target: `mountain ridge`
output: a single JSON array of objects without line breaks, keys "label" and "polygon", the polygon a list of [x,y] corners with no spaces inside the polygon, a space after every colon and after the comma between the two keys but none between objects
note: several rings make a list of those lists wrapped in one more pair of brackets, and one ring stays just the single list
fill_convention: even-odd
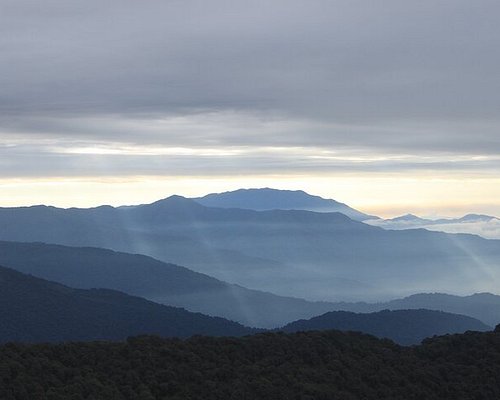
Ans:
[{"label": "mountain ridge", "polygon": [[0,264],[18,271],[75,288],[87,289],[94,288],[107,288],[146,298],[159,303],[185,308],[190,311],[235,320],[245,325],[263,328],[275,327],[292,320],[325,312],[329,309],[329,302],[311,302],[298,298],[281,297],[270,293],[248,289],[238,285],[233,285],[177,265],[165,263],[144,255],[123,253],[111,250],[89,247],[71,247],[53,244],[37,243],[0,242]]},{"label": "mountain ridge", "polygon": [[460,296],[443,293],[417,293],[403,298],[377,303],[358,302],[354,303],[342,302],[332,304],[333,309],[354,312],[359,312],[364,313],[380,311],[386,309],[392,310],[407,309],[424,309],[441,311],[465,315],[475,318],[491,326],[495,326],[500,324],[500,295],[496,295],[488,292],[483,292],[464,296]]},{"label": "mountain ridge", "polygon": [[457,292],[465,287],[467,291],[493,291],[500,280],[500,241],[487,240],[471,235],[453,235],[423,230],[391,231],[353,220],[341,213],[322,213],[300,210],[282,210],[260,211],[206,207],[184,198],[177,196],[159,203],[129,208],[69,209],[0,209],[0,240],[53,243],[69,246],[85,246],[106,248],[123,252],[144,254],[169,263],[187,266],[191,269],[234,284],[283,296],[304,298],[315,301],[377,301],[427,291]]},{"label": "mountain ridge", "polygon": [[76,289],[32,276],[4,267],[0,267],[0,342],[15,341],[31,342],[92,340],[123,340],[132,335],[156,333],[163,336],[188,337],[197,334],[238,336],[258,332],[232,321],[190,312],[183,309],[154,303],[144,299],[109,289]]},{"label": "mountain ridge", "polygon": [[357,313],[345,311],[333,311],[305,320],[294,321],[278,330],[283,332],[292,333],[302,331],[333,330],[350,331],[358,331],[381,338],[388,338],[402,345],[411,345],[418,344],[424,339],[437,335],[463,333],[467,331],[487,331],[493,328],[478,320],[467,316],[426,309],[396,310],[385,310],[369,313]]},{"label": "mountain ridge", "polygon": [[250,209],[258,211],[264,211],[280,209],[285,210],[302,210],[318,212],[339,212],[346,215],[351,218],[360,221],[379,218],[374,216],[368,215],[352,208],[345,204],[332,199],[326,199],[319,196],[311,195],[302,190],[283,190],[266,187],[267,188],[259,188],[241,189],[219,193],[213,193],[193,199],[203,205],[211,207]]},{"label": "mountain ridge", "polygon": [[467,214],[459,218],[443,218],[435,219],[421,218],[412,214],[408,214],[398,217],[388,219],[366,220],[371,225],[381,227],[385,229],[399,230],[416,229],[425,229],[433,231],[440,231],[450,233],[454,233],[475,234],[487,239],[500,239],[500,218],[493,216],[481,214]]},{"label": "mountain ridge", "polygon": [[[14,341],[19,342],[122,340],[132,335],[145,334],[155,334],[165,337],[187,337],[200,334],[214,336],[239,336],[258,333],[259,330],[248,328],[229,320],[190,312],[183,309],[155,303],[145,299],[107,288],[77,289],[21,273],[12,269],[0,267],[0,342]],[[389,339],[403,345],[418,344],[423,338],[444,334],[462,333],[467,330],[485,331],[491,328],[477,320],[466,316],[420,309],[412,310],[384,311],[364,314],[341,311],[333,311],[305,320],[293,321],[278,330],[286,332],[333,329],[345,331],[358,331]]]}]

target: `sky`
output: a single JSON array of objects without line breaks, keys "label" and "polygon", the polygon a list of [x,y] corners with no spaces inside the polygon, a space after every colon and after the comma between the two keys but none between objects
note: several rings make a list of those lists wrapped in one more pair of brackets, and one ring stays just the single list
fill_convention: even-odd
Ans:
[{"label": "sky", "polygon": [[498,1],[306,0],[240,1],[136,0],[0,0],[0,206],[50,204],[64,207],[145,203],[174,194],[194,196],[246,187],[271,187],[302,190],[341,201],[372,214],[389,217],[410,212],[425,216],[454,216],[472,212],[500,215],[500,30]]}]

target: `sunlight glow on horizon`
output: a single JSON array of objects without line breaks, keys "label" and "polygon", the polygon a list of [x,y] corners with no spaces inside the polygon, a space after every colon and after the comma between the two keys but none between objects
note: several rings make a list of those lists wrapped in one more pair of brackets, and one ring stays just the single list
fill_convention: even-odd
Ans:
[{"label": "sunlight glow on horizon", "polygon": [[484,199],[500,199],[500,178],[479,178],[475,177],[435,178],[414,175],[389,176],[376,174],[363,176],[301,175],[224,176],[211,177],[203,176],[182,177],[148,176],[127,177],[47,178],[32,178],[0,179],[0,207],[28,206],[42,204],[66,208],[73,207],[90,207],[102,205],[118,206],[149,203],[175,194],[187,197],[198,197],[209,193],[229,191],[244,188],[256,188],[269,187],[278,189],[303,190],[311,194],[343,202],[363,212],[387,218],[409,213],[427,217],[434,216],[461,216],[468,213],[481,213],[500,216],[500,202],[487,203]]}]

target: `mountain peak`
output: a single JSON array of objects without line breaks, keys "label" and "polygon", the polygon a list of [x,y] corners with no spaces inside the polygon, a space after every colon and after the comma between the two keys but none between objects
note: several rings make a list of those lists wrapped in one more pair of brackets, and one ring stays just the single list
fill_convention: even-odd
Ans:
[{"label": "mountain peak", "polygon": [[233,191],[209,194],[203,197],[192,199],[201,204],[210,207],[252,209],[250,210],[263,211],[280,209],[283,210],[301,210],[317,212],[338,212],[348,216],[350,218],[360,221],[377,218],[358,211],[345,204],[332,199],[326,199],[319,196],[311,195],[301,190],[283,190],[266,187],[264,188],[258,188],[240,189]]},{"label": "mountain peak", "polygon": [[413,214],[410,213],[388,220],[394,222],[410,221],[414,222],[419,221],[425,221],[425,220]]},{"label": "mountain peak", "polygon": [[457,220],[459,222],[480,222],[480,221],[484,222],[488,222],[493,220],[497,218],[488,215],[478,214],[468,214]]},{"label": "mountain peak", "polygon": [[177,206],[190,207],[202,208],[203,206],[191,199],[178,195],[173,195],[166,198],[159,200],[145,206],[166,206],[173,207]]}]

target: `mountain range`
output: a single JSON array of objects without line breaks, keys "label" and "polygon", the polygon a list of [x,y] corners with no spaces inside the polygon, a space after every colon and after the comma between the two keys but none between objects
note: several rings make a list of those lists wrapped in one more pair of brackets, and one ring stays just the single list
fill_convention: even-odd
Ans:
[{"label": "mountain range", "polygon": [[[238,336],[254,334],[259,331],[225,319],[189,312],[183,309],[162,305],[110,289],[76,289],[21,273],[0,266],[0,342],[41,342],[123,340],[132,335],[154,334],[166,337],[189,337],[195,335],[226,336]],[[284,331],[337,329],[342,330],[354,330],[389,338],[403,345],[416,344],[426,337],[439,334],[460,333],[466,330],[480,331],[490,329],[486,325],[470,317],[428,310],[406,310],[361,314],[342,312],[328,313],[307,321],[303,320],[291,323],[280,330]]]},{"label": "mountain range", "polygon": [[420,228],[435,231],[440,231],[450,233],[462,233],[475,234],[490,239],[500,239],[500,219],[496,217],[482,214],[468,214],[459,218],[446,218],[432,219],[422,218],[412,214],[407,214],[402,216],[390,219],[378,219],[367,220],[366,222],[374,226],[378,226],[387,229],[399,230],[410,229],[416,229]]},{"label": "mountain range", "polygon": [[308,318],[331,310],[331,305],[326,302],[310,302],[296,298],[283,297],[230,284],[180,266],[162,262],[143,255],[122,253],[98,248],[80,248],[38,243],[0,242],[0,264],[24,273],[79,289],[105,288],[121,291],[131,295],[143,297],[159,303],[184,308],[191,311],[227,318],[251,327],[273,328],[301,318]]},{"label": "mountain range", "polygon": [[399,231],[387,230],[353,220],[341,213],[322,213],[300,210],[281,210],[259,211],[244,209],[206,207],[190,199],[174,196],[151,204],[122,208],[105,206],[89,209],[64,209],[42,206],[0,209],[0,240],[55,243],[64,245],[101,247],[124,252],[145,254],[166,262],[178,264],[227,282],[284,296],[304,298],[317,301],[378,301],[405,296],[418,292],[439,292],[470,293],[496,290],[500,279],[500,241],[488,240],[472,235],[456,235],[419,229]]},{"label": "mountain range", "polygon": [[389,309],[429,309],[470,316],[493,326],[500,323],[500,296],[487,293],[482,293],[463,297],[437,293],[419,294],[382,303],[347,303],[311,302],[297,298],[283,297],[230,284],[180,266],[165,263],[142,255],[122,253],[98,248],[79,248],[39,243],[0,242],[0,264],[24,273],[79,289],[105,288],[122,291],[130,295],[143,297],[156,302],[210,315],[222,317],[239,322],[248,326],[264,328],[275,328],[299,319],[306,319],[331,311],[349,311],[359,313],[369,313]]},{"label": "mountain range", "polygon": [[398,310],[394,311],[386,310],[370,313],[357,313],[342,311],[334,311],[306,320],[299,320],[286,325],[278,330],[289,333],[302,331],[327,330],[357,331],[374,335],[380,338],[389,338],[399,344],[404,345],[410,345],[419,344],[423,339],[437,335],[441,335],[453,333],[462,333],[468,331],[487,331],[493,328],[471,317],[437,311],[422,309],[414,310]]},{"label": "mountain range", "polygon": [[441,293],[419,293],[403,298],[380,303],[348,303],[344,302],[331,304],[332,310],[338,310],[349,311],[359,313],[369,313],[383,310],[422,309],[436,310],[465,315],[476,318],[489,325],[494,326],[500,323],[500,296],[489,293],[478,293],[466,296],[459,296]]},{"label": "mountain range", "polygon": [[20,273],[0,266],[0,342],[14,341],[29,342],[87,341],[98,340],[123,340],[130,336],[147,333],[170,337],[187,337],[197,334],[217,336],[239,336],[258,332],[228,320],[189,312],[183,309],[160,305],[141,298],[127,295],[123,293],[107,289],[80,290],[72,288]]}]

